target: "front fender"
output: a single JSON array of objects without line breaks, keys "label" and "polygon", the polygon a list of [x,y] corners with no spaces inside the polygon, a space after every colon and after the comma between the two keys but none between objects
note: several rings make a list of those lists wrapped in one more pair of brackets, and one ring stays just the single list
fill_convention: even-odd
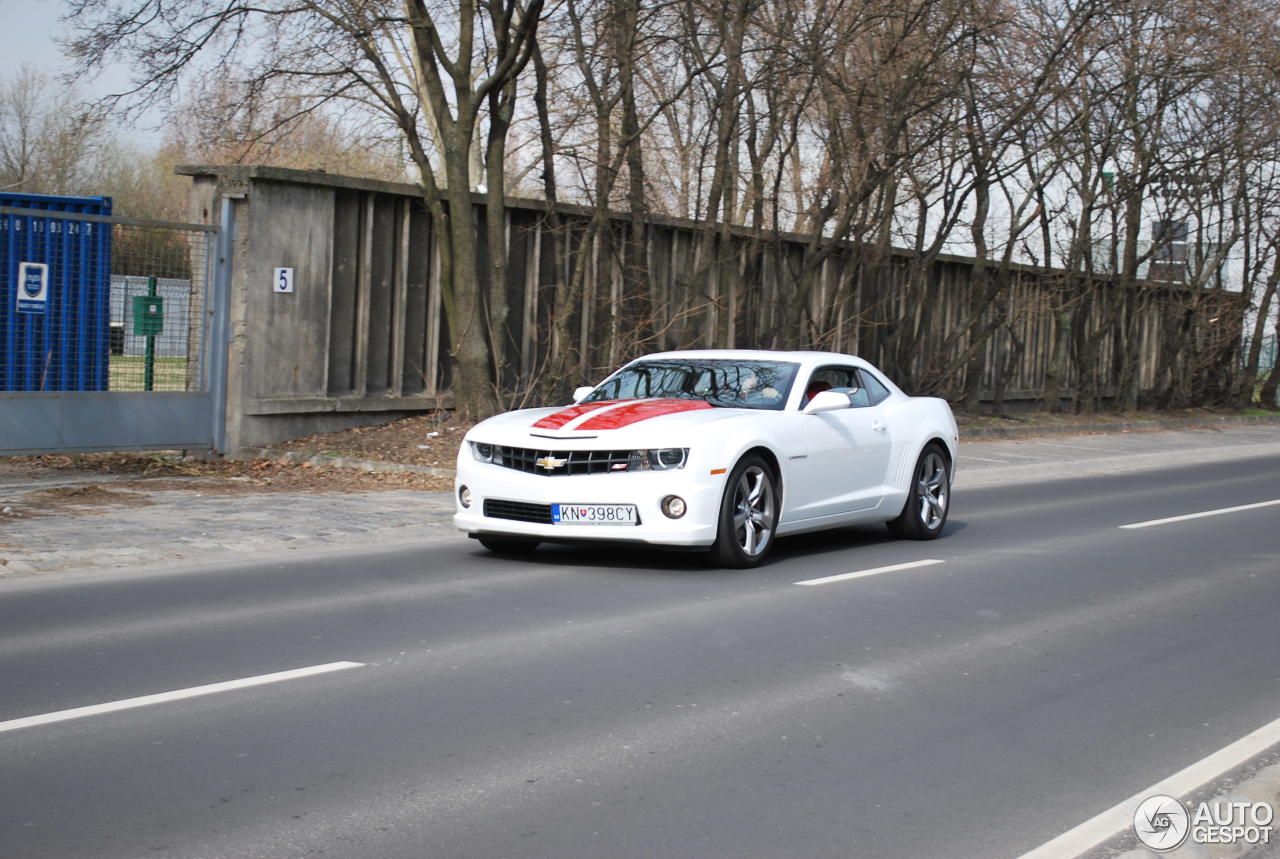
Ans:
[{"label": "front fender", "polygon": [[761,421],[750,426],[724,427],[728,431],[713,439],[709,439],[704,453],[691,451],[690,467],[705,469],[703,473],[718,480],[722,491],[734,466],[747,454],[757,450],[774,465],[781,504],[785,510],[788,483],[790,476],[789,459],[792,454],[802,453],[806,446],[802,428],[793,414],[779,412],[769,414]]}]

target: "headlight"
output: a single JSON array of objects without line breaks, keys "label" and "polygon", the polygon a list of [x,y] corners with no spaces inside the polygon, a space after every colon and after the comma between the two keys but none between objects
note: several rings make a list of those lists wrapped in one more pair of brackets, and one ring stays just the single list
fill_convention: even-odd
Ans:
[{"label": "headlight", "polygon": [[629,471],[650,470],[673,470],[683,468],[687,462],[688,448],[664,448],[662,449],[638,450],[632,452],[629,464]]},{"label": "headlight", "polygon": [[653,450],[648,452],[651,467],[655,469],[678,469],[684,466],[687,456],[687,449],[675,448],[667,448],[663,449]]},{"label": "headlight", "polygon": [[484,443],[474,442],[470,442],[473,456],[477,461],[484,462],[493,462],[495,450],[493,445]]}]

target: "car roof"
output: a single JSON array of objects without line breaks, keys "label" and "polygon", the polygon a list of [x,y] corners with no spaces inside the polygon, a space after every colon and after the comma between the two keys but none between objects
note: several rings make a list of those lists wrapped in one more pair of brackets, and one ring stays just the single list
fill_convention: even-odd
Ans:
[{"label": "car roof", "polygon": [[712,349],[688,350],[652,353],[633,360],[685,359],[760,360],[788,361],[811,366],[836,362],[852,363],[862,366],[870,366],[869,362],[856,356],[842,353],[807,350],[790,351],[772,350]]},{"label": "car roof", "polygon": [[[852,365],[869,370],[896,396],[908,396],[892,380],[870,362],[855,355],[825,351],[807,350],[787,351],[777,350],[709,349],[652,353],[636,358],[623,365],[624,367],[637,361],[670,359],[701,360],[713,359],[724,360],[768,360],[793,362],[800,365],[800,372],[810,372],[825,365],[836,364]],[[801,393],[793,392],[791,400],[796,402]]]}]

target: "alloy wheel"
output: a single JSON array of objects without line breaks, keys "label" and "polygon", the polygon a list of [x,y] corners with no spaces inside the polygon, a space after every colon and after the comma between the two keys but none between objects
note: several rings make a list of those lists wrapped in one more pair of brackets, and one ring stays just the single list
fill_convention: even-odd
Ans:
[{"label": "alloy wheel", "polygon": [[765,552],[772,537],[775,525],[775,495],[771,478],[763,468],[753,465],[743,472],[735,489],[733,522],[738,545],[746,556],[755,557]]},{"label": "alloy wheel", "polygon": [[932,531],[940,527],[946,516],[949,490],[948,471],[945,461],[941,455],[935,452],[929,452],[922,460],[917,476],[918,515],[921,523],[927,530]]}]

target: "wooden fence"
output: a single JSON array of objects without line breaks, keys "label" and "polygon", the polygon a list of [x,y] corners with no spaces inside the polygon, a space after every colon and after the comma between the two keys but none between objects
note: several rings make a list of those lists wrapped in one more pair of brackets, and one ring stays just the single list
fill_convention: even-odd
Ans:
[{"label": "wooden fence", "polygon": [[[1193,291],[1178,284],[1142,282],[1121,290],[1105,278],[1017,265],[976,270],[973,260],[944,256],[926,262],[899,250],[884,255],[845,243],[814,264],[822,250],[808,237],[720,229],[715,236],[696,223],[662,219],[647,223],[639,272],[624,269],[630,226],[626,215],[614,215],[593,232],[590,210],[571,206],[558,208],[559,232],[553,232],[542,202],[516,200],[507,210],[509,277],[504,289],[489,292],[508,306],[501,385],[505,391],[551,395],[535,386],[551,364],[557,295],[574,291],[568,327],[576,354],[571,378],[557,379],[556,395],[601,375],[637,353],[678,348],[818,348],[859,353],[913,390],[959,399],[1040,400],[1061,340],[1060,394],[1106,400],[1122,388],[1128,374],[1143,395],[1184,386],[1191,401],[1229,383],[1240,342],[1240,312],[1232,293]],[[233,320],[241,318],[246,377],[238,387],[250,401],[278,401],[261,413],[284,414],[286,400],[299,412],[420,408],[450,387],[450,372],[435,246],[439,236],[413,186],[264,167],[191,167],[204,208],[222,194],[240,194]],[[273,266],[295,266],[298,286],[314,294],[288,302],[264,289]],[[477,224],[483,224],[482,197],[475,197]]]}]

